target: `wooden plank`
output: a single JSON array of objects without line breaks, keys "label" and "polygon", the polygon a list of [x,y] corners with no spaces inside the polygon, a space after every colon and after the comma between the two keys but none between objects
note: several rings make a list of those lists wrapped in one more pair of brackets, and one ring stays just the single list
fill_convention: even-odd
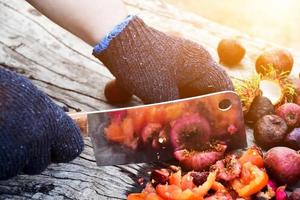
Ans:
[{"label": "wooden plank", "polygon": [[[51,22],[45,17],[40,14],[24,1],[12,0],[0,0],[0,67],[16,71],[31,79],[35,85],[48,94],[58,104],[67,106],[72,110],[79,110],[88,111],[111,108],[106,102],[103,93],[104,84],[113,77],[102,64],[91,55],[92,48],[77,38]],[[0,199],[123,199],[128,191],[137,186],[135,181],[139,178],[139,173],[145,173],[150,166],[149,164],[102,167],[97,167],[93,156],[93,152],[89,138],[85,138],[85,150],[78,158],[67,164],[52,164],[40,175],[33,176],[21,175],[6,181],[0,181]],[[264,49],[277,46],[248,36],[231,29],[212,22],[193,14],[181,11],[159,0],[126,0],[125,2],[129,11],[142,17],[148,24],[166,32],[193,40],[202,44],[208,49],[215,59],[217,59],[215,48],[220,39],[227,37],[236,37],[242,40],[247,50],[246,57],[238,68],[228,72],[233,76],[244,78],[248,77],[254,73],[254,65],[255,59]],[[295,58],[294,77],[300,72],[300,55],[298,51],[290,50]],[[134,100],[133,104],[138,103]]]},{"label": "wooden plank", "polygon": [[145,166],[145,164],[121,166],[98,167],[94,159],[92,147],[89,138],[85,138],[85,149],[81,156],[68,164],[53,164],[48,167],[47,170],[38,175],[33,176],[21,175],[6,181],[0,181],[0,199],[48,199],[125,199],[127,191],[136,186],[136,181],[138,176],[133,175],[141,173]]}]

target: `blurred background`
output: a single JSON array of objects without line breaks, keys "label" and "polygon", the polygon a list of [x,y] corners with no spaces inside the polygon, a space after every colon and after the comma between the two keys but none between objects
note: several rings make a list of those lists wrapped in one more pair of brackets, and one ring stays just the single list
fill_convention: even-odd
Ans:
[{"label": "blurred background", "polygon": [[223,0],[165,0],[182,9],[190,11],[219,23],[239,30],[253,36],[291,48],[300,50],[300,0]]}]

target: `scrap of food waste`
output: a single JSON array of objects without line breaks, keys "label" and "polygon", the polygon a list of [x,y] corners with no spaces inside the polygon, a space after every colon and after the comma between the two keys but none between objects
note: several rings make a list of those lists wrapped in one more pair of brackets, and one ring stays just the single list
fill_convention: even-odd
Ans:
[{"label": "scrap of food waste", "polygon": [[284,120],[280,117],[276,115],[265,115],[255,123],[254,132],[254,136],[257,143],[261,146],[268,148],[273,147],[279,145],[283,142],[288,130],[288,128]]},{"label": "scrap of food waste", "polygon": [[111,80],[113,81],[108,82],[105,87],[104,92],[104,94],[108,102],[113,105],[122,104],[126,103],[130,101],[132,97],[132,94],[131,94],[124,89],[120,84],[118,84],[116,80]]},{"label": "scrap of food waste", "polygon": [[246,121],[254,126],[254,134],[255,142],[262,147],[266,149],[277,146],[286,146],[298,150],[300,149],[300,105],[293,103],[287,103],[283,104],[275,109],[268,98],[261,96],[257,96],[252,103],[248,112],[246,116]]},{"label": "scrap of food waste", "polygon": [[286,50],[282,49],[271,49],[264,52],[257,58],[256,63],[256,69],[257,73],[264,74],[265,74],[269,73],[268,69],[268,65],[270,65],[270,64],[280,73],[285,73],[290,74],[291,71],[293,66],[294,60],[290,52]]},{"label": "scrap of food waste", "polygon": [[292,79],[292,84],[295,89],[294,103],[298,104],[299,106],[300,104],[300,77],[298,78]]},{"label": "scrap of food waste", "polygon": [[245,55],[246,51],[241,42],[235,39],[223,39],[219,42],[217,50],[220,60],[220,62],[224,64],[229,67],[239,64]]},{"label": "scrap of food waste", "polygon": [[274,147],[267,152],[265,156],[265,165],[268,171],[279,183],[288,184],[293,184],[300,180],[300,152],[286,147]]},{"label": "scrap of food waste", "polygon": [[266,97],[262,96],[256,96],[251,104],[249,111],[246,116],[246,122],[250,124],[254,124],[255,123],[264,116],[267,115],[275,114],[275,110],[274,106],[270,100]]},{"label": "scrap of food waste", "polygon": [[[108,141],[120,144],[134,151],[150,148],[152,152],[160,152],[161,150],[170,149],[170,157],[174,157],[187,169],[202,170],[207,168],[218,160],[222,159],[229,145],[231,146],[232,138],[236,137],[236,142],[239,146],[245,142],[244,132],[240,131],[237,124],[230,123],[230,116],[226,116],[226,120],[218,121],[218,128],[214,124],[209,118],[214,114],[210,114],[209,107],[203,108],[203,103],[196,100],[191,101],[186,101],[170,104],[150,106],[110,112],[108,124],[104,131],[105,136]],[[215,120],[221,119],[216,116]],[[243,122],[234,122],[238,124]]]},{"label": "scrap of food waste", "polygon": [[256,67],[257,75],[248,80],[235,82],[235,88],[242,102],[245,120],[249,125],[254,127],[254,137],[256,143],[267,150],[268,149],[277,146],[286,146],[298,150],[300,149],[300,78],[290,77],[289,76],[293,66],[293,58],[288,51],[279,49],[264,52],[257,60]]},{"label": "scrap of food waste", "polygon": [[[166,169],[157,169],[152,171],[150,181],[141,193],[133,193],[128,195],[127,199],[130,200],[210,200],[216,200],[220,199],[225,200],[230,200],[237,199],[241,200],[260,199],[269,200],[273,199],[280,200],[284,200],[288,198],[285,185],[279,186],[285,182],[277,182],[272,179],[279,175],[269,175],[269,172],[265,168],[266,163],[269,168],[273,161],[271,157],[279,157],[284,158],[287,153],[280,155],[276,149],[268,152],[265,162],[261,151],[258,147],[254,146],[245,151],[242,155],[238,157],[235,155],[227,155],[224,159],[220,159],[207,170],[197,171],[189,171],[185,172],[178,168],[171,167]],[[276,172],[279,174],[284,174],[289,170],[278,167]],[[295,192],[290,195],[291,198],[297,196],[299,192],[296,188]],[[296,171],[287,173],[297,173]]]},{"label": "scrap of food waste", "polygon": [[243,110],[246,114],[248,112],[251,104],[256,97],[261,95],[267,97],[271,101],[274,106],[279,106],[285,103],[290,102],[300,103],[300,80],[290,77],[289,76],[293,68],[294,60],[290,52],[286,50],[282,49],[271,49],[264,52],[257,58],[255,66],[257,74],[252,77],[251,79],[242,81],[238,80],[234,80],[235,90],[240,97],[243,105]]},{"label": "scrap of food waste", "polygon": [[264,67],[265,70],[263,74],[261,73],[255,75],[251,78],[247,80],[239,81],[241,80],[234,80],[235,90],[238,94],[241,100],[243,106],[243,110],[246,114],[250,109],[250,107],[254,100],[258,96],[263,96],[269,99],[274,106],[277,107],[285,103],[290,102],[295,102],[298,98],[297,93],[298,87],[297,89],[298,84],[296,80],[292,80],[289,76],[289,72],[281,72],[277,70],[272,64],[270,64]]}]

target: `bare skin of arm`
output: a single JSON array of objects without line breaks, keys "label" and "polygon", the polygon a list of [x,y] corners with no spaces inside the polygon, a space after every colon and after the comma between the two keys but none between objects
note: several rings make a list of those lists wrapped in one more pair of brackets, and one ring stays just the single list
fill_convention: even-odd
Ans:
[{"label": "bare skin of arm", "polygon": [[26,0],[33,6],[43,14],[57,24],[80,38],[84,41],[92,46],[96,45],[104,36],[112,30],[114,26],[118,24],[124,19],[125,19],[128,13],[122,1],[120,0],[53,0]]}]

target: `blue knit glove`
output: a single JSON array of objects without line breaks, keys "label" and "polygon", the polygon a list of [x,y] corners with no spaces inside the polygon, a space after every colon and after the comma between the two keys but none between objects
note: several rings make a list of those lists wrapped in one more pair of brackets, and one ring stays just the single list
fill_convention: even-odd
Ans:
[{"label": "blue knit glove", "polygon": [[105,65],[116,78],[118,85],[129,93],[137,96],[145,103],[152,103],[199,95],[226,90],[233,90],[233,85],[230,79],[226,73],[212,58],[206,49],[202,46],[196,43],[186,39],[173,37],[166,34],[146,25],[143,20],[136,16],[128,16],[125,20],[118,25],[97,45],[94,48],[93,54]]},{"label": "blue knit glove", "polygon": [[40,91],[27,79],[12,72],[0,68],[0,180],[7,179],[16,175],[22,172],[28,174],[36,174],[41,172],[52,162],[67,162],[73,159],[79,155],[83,149],[84,144],[78,128],[76,127],[71,118],[66,115],[62,109],[51,101],[44,93]]}]

